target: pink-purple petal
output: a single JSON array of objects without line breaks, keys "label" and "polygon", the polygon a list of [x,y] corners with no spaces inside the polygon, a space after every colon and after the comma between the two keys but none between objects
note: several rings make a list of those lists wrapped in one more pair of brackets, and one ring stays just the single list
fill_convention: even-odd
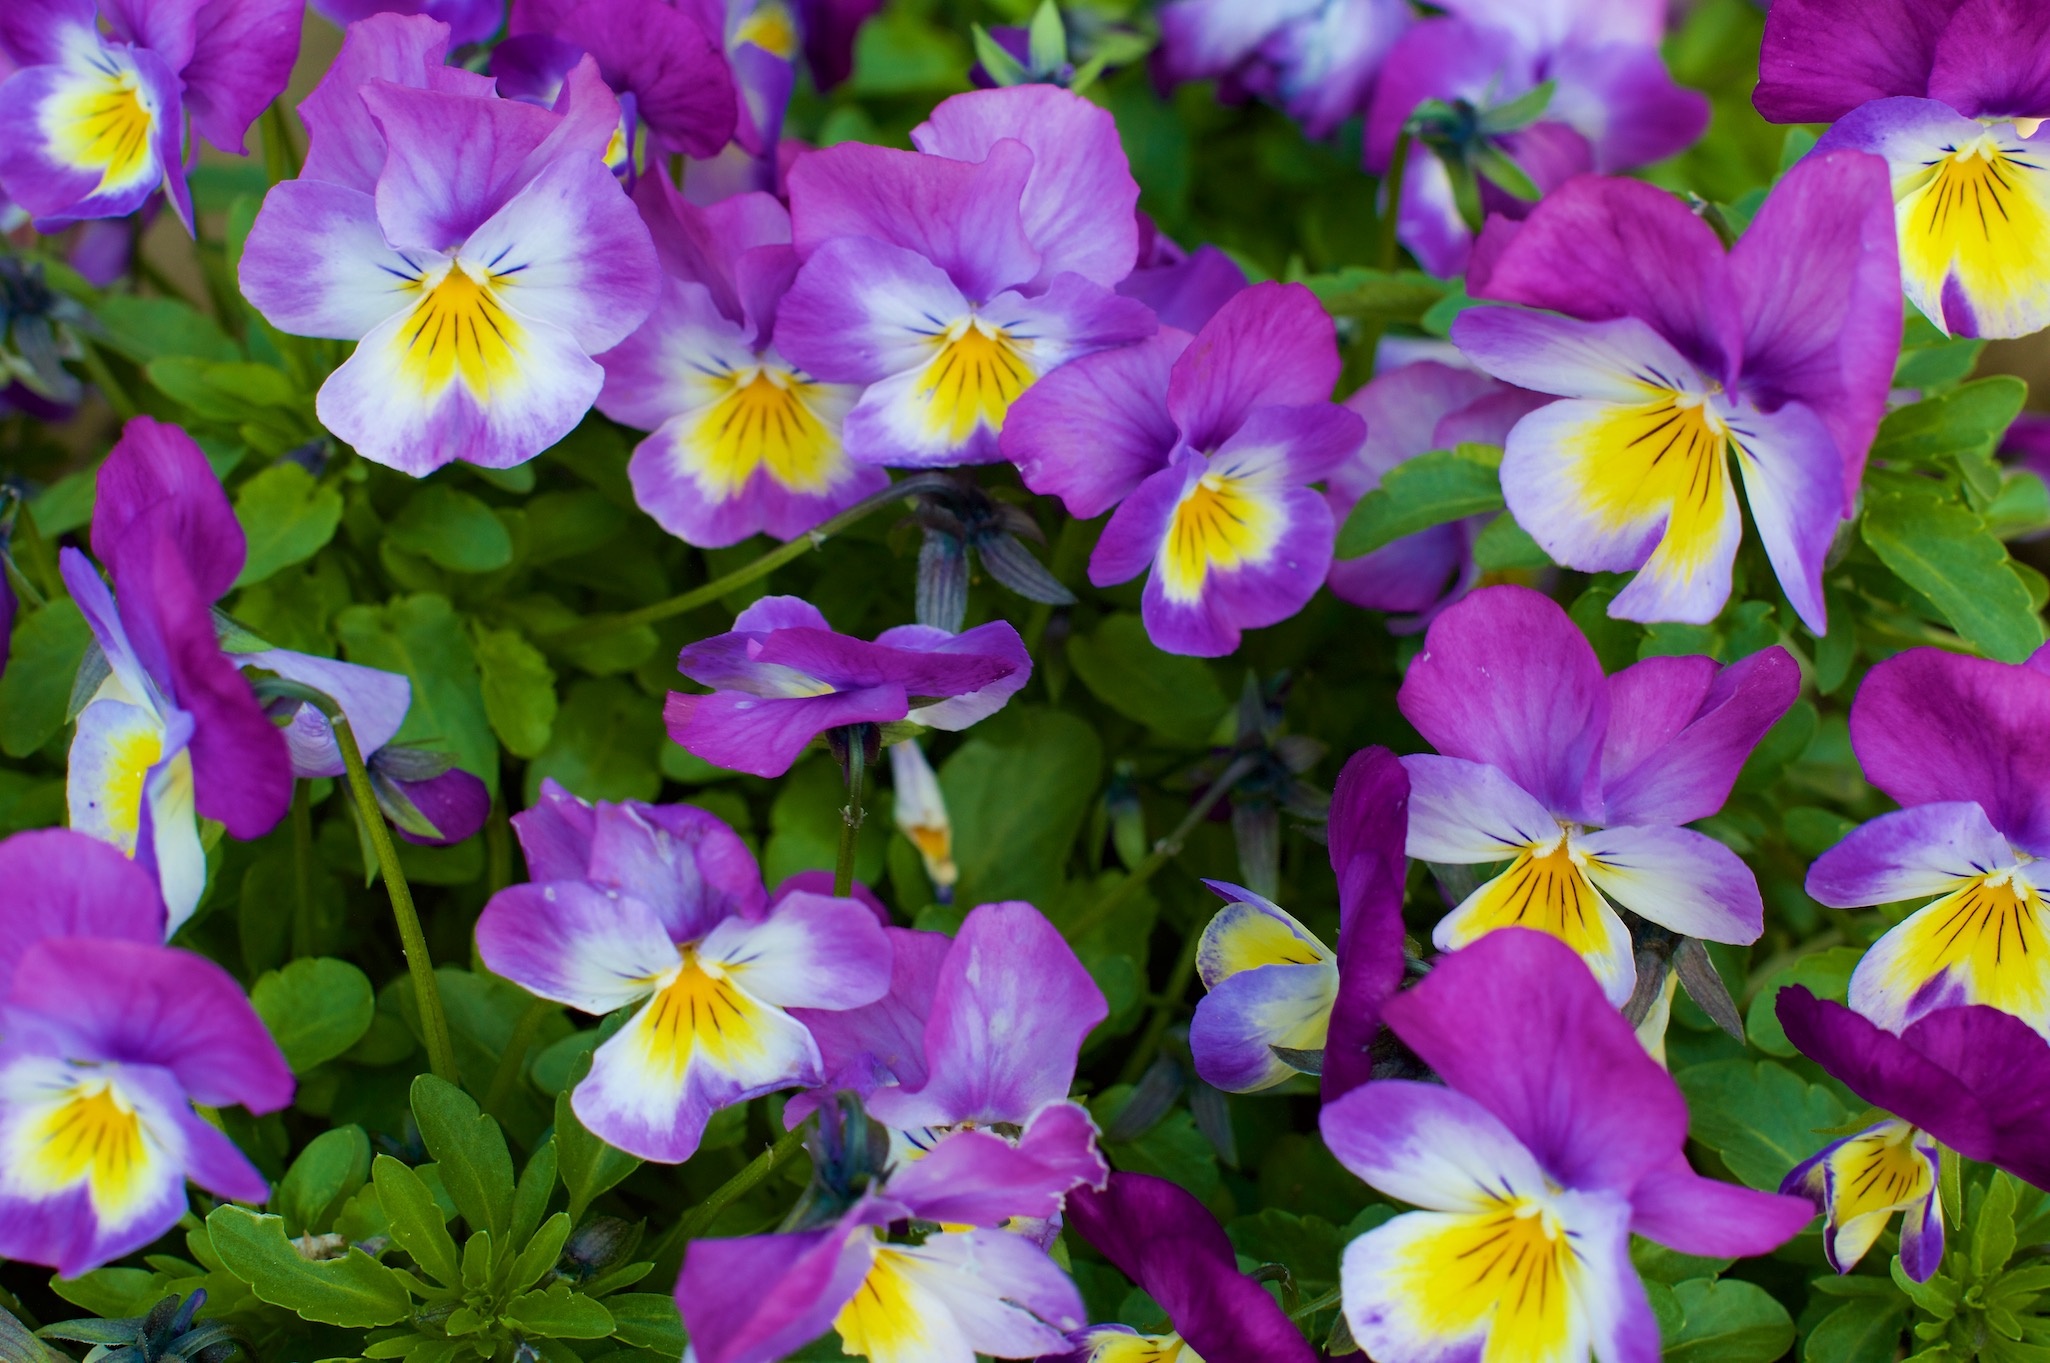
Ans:
[{"label": "pink-purple petal", "polygon": [[1695,1174],[1682,1155],[1676,1155],[1671,1165],[1649,1172],[1633,1189],[1631,1231],[1684,1254],[1714,1257],[1742,1257],[1768,1253],[1796,1235],[1814,1217],[1814,1208],[1806,1199],[1757,1191]]},{"label": "pink-purple petal", "polygon": [[1188,445],[1206,453],[1214,451],[1239,430],[1256,407],[1328,403],[1340,369],[1333,321],[1313,295],[1302,285],[1267,282],[1241,291],[1224,304],[1172,365],[1166,404]]},{"label": "pink-purple petal", "polygon": [[1004,457],[1016,465],[1026,486],[1037,493],[1060,497],[1072,517],[1093,519],[1132,493],[1146,477],[1167,465],[1179,435],[1165,405],[1171,368],[1191,339],[1181,332],[1164,329],[1155,336],[1133,345],[1113,348],[1062,366],[1027,389],[1011,407],[999,442]]},{"label": "pink-purple petal", "polygon": [[1799,696],[1800,670],[1786,650],[1775,645],[1721,669],[1706,657],[1648,658],[1609,677],[1611,715],[1601,757],[1605,818],[1625,824],[1685,824],[1719,812],[1750,752]]}]

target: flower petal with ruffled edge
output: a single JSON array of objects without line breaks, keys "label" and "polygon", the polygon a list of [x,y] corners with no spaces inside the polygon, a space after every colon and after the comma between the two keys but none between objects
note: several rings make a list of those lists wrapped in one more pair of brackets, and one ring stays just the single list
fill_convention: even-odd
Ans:
[{"label": "flower petal with ruffled edge", "polygon": [[1164,329],[1150,339],[1085,357],[1063,366],[1030,387],[1013,404],[1000,439],[1002,455],[1018,466],[1023,482],[1036,493],[1060,497],[1070,514],[1082,519],[1102,515],[1135,490],[1144,479],[1167,465],[1180,435],[1165,405],[1172,365],[1190,343],[1187,334]]},{"label": "flower petal with ruffled edge", "polygon": [[1852,974],[1848,999],[1857,1012],[1896,1032],[1934,1009],[1981,1003],[2016,1016],[2050,1037],[2050,905],[2025,868],[2010,864],[1956,883],[1949,893],[1913,913],[1870,946]]},{"label": "flower petal with ruffled edge", "polygon": [[1608,677],[1611,714],[1600,757],[1605,821],[1623,824],[1683,824],[1720,811],[1749,753],[1796,700],[1801,670],[1785,649],[1775,645],[1723,668],[1707,657],[1655,657],[1638,662]]}]

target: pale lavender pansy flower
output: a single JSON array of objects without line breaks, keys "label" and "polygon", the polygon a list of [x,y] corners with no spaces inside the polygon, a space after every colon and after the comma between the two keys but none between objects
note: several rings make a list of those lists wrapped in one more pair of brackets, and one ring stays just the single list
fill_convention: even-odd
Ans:
[{"label": "pale lavender pansy flower", "polygon": [[[1342,525],[1354,506],[1396,466],[1427,452],[1452,449],[1462,443],[1501,445],[1516,421],[1548,400],[1544,396],[1517,389],[1478,372],[1433,361],[1420,361],[1382,372],[1342,404],[1365,421],[1365,437],[1353,456],[1330,473],[1326,495],[1335,521]],[[1473,559],[1473,543],[1491,517],[1485,514],[1434,526],[1354,558],[1334,558],[1326,579],[1333,594],[1352,604],[1389,613],[1391,633],[1413,633],[1472,588],[1479,575]]]},{"label": "pale lavender pansy flower", "polygon": [[8,886],[9,931],[0,947],[0,1208],[0,1257],[48,1265],[72,1278],[152,1243],[188,1214],[187,1178],[220,1197],[258,1203],[269,1194],[265,1179],[221,1131],[194,1112],[194,1104],[270,1113],[292,1101],[293,1076],[239,985],[220,967],[198,955],[161,946],[165,912],[150,876],[114,851],[81,833],[51,828],[17,834],[0,845],[0,882]]},{"label": "pale lavender pansy flower", "polygon": [[1260,96],[1284,109],[1313,138],[1326,138],[1347,119],[1364,112],[1391,47],[1413,19],[1410,7],[1401,0],[1187,0],[1176,0],[1160,9],[1161,43],[1153,58],[1153,75],[1161,85],[1215,78],[1226,99]]},{"label": "pale lavender pansy flower", "polygon": [[1508,434],[1501,470],[1504,497],[1516,520],[1557,563],[1581,570],[1637,574],[1610,605],[1610,615],[1631,620],[1708,623],[1728,600],[1742,523],[1731,465],[1741,471],[1752,520],[1789,602],[1812,632],[1827,628],[1820,573],[1839,522],[1853,511],[1866,455],[1883,412],[1899,348],[1901,302],[1890,197],[1883,163],[1860,152],[1809,157],[1780,179],[1737,244],[1726,252],[1713,229],[1670,194],[1641,182],[1581,176],[1553,193],[1522,224],[1504,224],[1507,245],[1468,286],[1476,296],[1527,305],[1525,309],[1471,308],[1453,322],[1452,337],[1475,365],[1507,382],[1562,398],[1520,419]]},{"label": "pale lavender pansy flower", "polygon": [[1018,404],[1002,445],[1033,491],[1061,497],[1072,516],[1090,518],[1116,506],[1091,558],[1090,579],[1101,587],[1150,571],[1141,607],[1150,638],[1167,651],[1219,657],[1237,648],[1242,630],[1275,624],[1302,609],[1325,577],[1335,533],[1330,509],[1309,484],[1324,477],[1358,446],[1364,432],[1358,418],[1329,400],[1341,367],[1332,320],[1307,289],[1295,284],[1263,283],[1234,294],[1194,337],[1173,331],[1072,364],[1037,385]]},{"label": "pale lavender pansy flower", "polygon": [[1551,933],[1579,952],[1618,1008],[1631,996],[1636,977],[1631,935],[1609,900],[1683,936],[1733,943],[1755,941],[1763,929],[1763,906],[1753,871],[1727,846],[1684,825],[1718,812],[1751,750],[1799,694],[1799,666],[1776,645],[1726,667],[1702,656],[1648,658],[1607,677],[1586,637],[1551,598],[1516,585],[1478,590],[1435,619],[1398,695],[1401,712],[1440,753],[1404,758],[1411,782],[1407,852],[1424,861],[1460,865],[1511,862],[1438,923],[1432,939],[1443,951],[1459,948],[1497,929],[1520,925]]},{"label": "pale lavender pansy flower", "polygon": [[770,194],[745,192],[703,209],[684,200],[662,175],[648,175],[633,192],[665,270],[661,299],[640,329],[598,359],[606,374],[597,407],[613,420],[653,432],[637,446],[628,468],[637,503],[668,531],[689,543],[709,547],[729,546],[762,531],[788,541],[889,484],[884,470],[850,461],[842,445],[842,423],[860,388],[817,381],[780,355],[775,338],[779,306],[797,268],[787,210]]},{"label": "pale lavender pansy flower", "polygon": [[1425,979],[1387,1004],[1386,1023],[1444,1082],[1376,1081],[1324,1107],[1320,1123],[1325,1141],[1342,1164],[1382,1193],[1416,1207],[1352,1241],[1340,1267],[1343,1310],[1354,1340],[1380,1363],[1419,1363],[1452,1357],[1513,1356],[1557,1362],[1657,1363],[1661,1333],[1631,1258],[1631,1236],[1639,1235],[1684,1254],[1725,1257],[1766,1253],[1792,1237],[1814,1214],[1808,1202],[1699,1177],[1685,1159],[1689,1107],[1671,1077],[1650,1058],[1571,952],[1546,935],[1519,929],[1500,932],[1441,959]]},{"label": "pale lavender pansy flower", "polygon": [[422,15],[449,25],[452,46],[462,47],[489,42],[505,22],[506,0],[308,0],[313,9],[339,27],[344,27],[377,14]]},{"label": "pale lavender pansy flower", "polygon": [[427,18],[381,14],[352,26],[337,61],[301,108],[312,135],[304,175],[270,189],[239,266],[243,292],[274,326],[294,334],[358,341],[355,351],[322,385],[315,406],[322,423],[368,458],[418,476],[455,459],[505,468],[531,459],[576,426],[601,389],[604,373],[591,357],[624,339],[643,321],[659,294],[660,270],[646,229],[602,158],[619,122],[617,103],[589,60],[572,70],[555,112],[494,95],[488,78],[442,65],[449,30]]},{"label": "pale lavender pansy flower", "polygon": [[1063,89],[1025,85],[951,96],[911,133],[916,153],[850,142],[805,155],[790,169],[789,190],[795,247],[803,264],[778,313],[777,344],[783,355],[821,381],[869,385],[844,422],[845,449],[857,462],[920,467],[992,462],[1010,406],[1037,380],[1073,358],[1152,335],[1157,323],[1144,305],[1110,292],[1134,267],[1138,243],[1136,190],[1110,113]]},{"label": "pale lavender pansy flower", "polygon": [[933,728],[959,731],[997,711],[1029,679],[1032,662],[1013,626],[997,620],[956,635],[930,626],[908,625],[885,630],[873,643],[835,633],[815,606],[797,597],[765,597],[740,613],[731,632],[686,646],[679,658],[679,671],[713,690],[708,696],[671,691],[664,714],[672,739],[712,764],[761,776],[781,776],[816,736],[842,726],[909,721]]},{"label": "pale lavender pansy flower", "polygon": [[301,7],[296,0],[207,0],[174,4],[123,0],[10,0],[0,11],[0,60],[18,68],[0,86],[0,124],[10,131],[0,142],[0,191],[34,216],[38,231],[49,232],[81,219],[120,217],[134,211],[160,185],[189,231],[193,211],[186,183],[186,126],[220,150],[241,154],[248,125],[283,91],[298,52]]},{"label": "pale lavender pansy flower", "polygon": [[217,819],[238,839],[259,838],[281,820],[291,800],[292,765],[287,745],[218,639],[211,608],[239,576],[247,553],[243,531],[214,472],[196,443],[178,428],[136,416],[98,470],[91,548],[112,577],[112,592],[83,554],[66,546],[59,555],[63,579],[91,630],[106,669],[79,715],[69,757],[67,798],[70,826],[111,844],[138,861],[160,885],[172,933],[193,913],[206,886],[206,866],[197,819]]},{"label": "pale lavender pansy flower", "polygon": [[798,890],[769,905],[752,857],[727,824],[685,805],[584,804],[548,780],[538,805],[514,818],[533,881],[498,892],[477,923],[478,953],[488,968],[540,996],[599,1016],[646,1000],[628,1023],[595,1051],[590,1071],[572,1093],[578,1120],[608,1143],[645,1159],[679,1163],[693,1155],[713,1112],[768,1092],[820,1081],[818,1045],[788,1009],[845,1009],[876,1001],[888,985],[890,948],[881,926],[863,904]]}]

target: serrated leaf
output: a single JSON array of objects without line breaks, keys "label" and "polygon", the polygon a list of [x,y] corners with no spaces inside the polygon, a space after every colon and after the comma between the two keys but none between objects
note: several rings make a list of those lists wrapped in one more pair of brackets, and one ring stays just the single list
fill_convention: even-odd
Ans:
[{"label": "serrated leaf", "polygon": [[515,1188],[513,1167],[505,1138],[496,1121],[485,1114],[469,1096],[454,1085],[433,1075],[417,1075],[412,1084],[411,1103],[423,1140],[435,1160],[445,1186],[472,1231],[487,1231],[502,1240],[510,1230]]},{"label": "serrated leaf", "polygon": [[607,1297],[604,1303],[614,1319],[614,1336],[623,1343],[636,1347],[654,1350],[668,1357],[679,1356],[687,1343],[684,1327],[674,1298],[667,1294],[641,1293],[622,1293]]},{"label": "serrated leaf", "polygon": [[531,1287],[556,1265],[573,1227],[568,1214],[559,1212],[547,1220],[520,1253],[510,1274],[509,1289],[517,1291]]},{"label": "serrated leaf", "polygon": [[1501,450],[1489,446],[1462,444],[1451,450],[1431,451],[1397,465],[1382,476],[1380,486],[1362,497],[1348,516],[1337,538],[1336,557],[1360,557],[1406,536],[1471,515],[1500,510],[1503,504],[1499,475]]},{"label": "serrated leaf", "polygon": [[1076,674],[1094,695],[1119,713],[1177,742],[1192,746],[1205,744],[1230,704],[1211,667],[1199,659],[1166,653],[1152,642],[1138,614],[1116,613],[1106,616],[1090,634],[1070,637],[1067,654]]},{"label": "serrated leaf", "polygon": [[231,1273],[248,1285],[259,1299],[291,1311],[309,1321],[355,1329],[389,1325],[406,1318],[411,1309],[411,1298],[400,1275],[352,1246],[343,1257],[317,1261],[305,1260],[287,1238],[282,1217],[256,1214],[231,1204],[215,1207],[206,1222],[211,1244]]},{"label": "serrated leaf", "polygon": [[1999,375],[1971,382],[1945,394],[1901,407],[1887,414],[1880,426],[1868,458],[1877,462],[1937,467],[1941,461],[1961,455],[1988,458],[2027,400],[2027,384],[2011,375]]},{"label": "serrated leaf", "polygon": [[1804,1363],[1892,1363],[1898,1354],[1908,1302],[1895,1295],[1893,1309],[1867,1301],[1849,1301],[1828,1314],[1811,1331],[1803,1349]]},{"label": "serrated leaf", "polygon": [[275,1189],[270,1205],[287,1219],[289,1230],[325,1232],[348,1199],[362,1186],[370,1174],[371,1152],[368,1138],[362,1127],[351,1124],[321,1133],[308,1143],[292,1163]]},{"label": "serrated leaf", "polygon": [[558,1160],[556,1141],[552,1136],[535,1149],[521,1173],[515,1192],[510,1243],[521,1247],[531,1239],[542,1220],[557,1182]]}]

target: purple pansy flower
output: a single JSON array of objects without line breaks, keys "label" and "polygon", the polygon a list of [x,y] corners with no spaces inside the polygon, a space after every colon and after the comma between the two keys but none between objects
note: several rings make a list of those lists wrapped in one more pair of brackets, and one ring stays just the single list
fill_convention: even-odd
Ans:
[{"label": "purple pansy flower", "polygon": [[[1502,444],[1516,421],[1546,401],[1546,397],[1503,384],[1486,375],[1434,361],[1420,361],[1383,372],[1343,403],[1365,421],[1365,438],[1351,458],[1330,473],[1326,495],[1335,521],[1342,524],[1355,504],[1399,464],[1424,453],[1455,448],[1459,443]],[[1472,588],[1479,575],[1472,556],[1473,542],[1491,517],[1480,515],[1432,527],[1355,558],[1333,560],[1326,579],[1334,595],[1355,605],[1392,614],[1391,631],[1411,634]]]},{"label": "purple pansy flower", "polygon": [[197,819],[217,819],[237,839],[261,837],[283,817],[291,798],[292,766],[286,743],[219,642],[210,608],[231,587],[245,562],[245,537],[223,490],[200,448],[179,428],[136,416],[99,469],[90,544],[114,582],[112,593],[83,554],[66,546],[60,556],[63,579],[85,618],[106,664],[105,675],[79,715],[69,757],[67,796],[70,826],[113,845],[142,865],[159,884],[173,933],[191,916],[205,888],[206,866]]},{"label": "purple pansy flower", "polygon": [[1009,407],[1033,382],[1072,358],[1149,336],[1157,324],[1143,305],[1109,291],[1132,270],[1137,253],[1136,188],[1109,112],[1052,85],[1025,85],[951,96],[911,133],[917,153],[849,142],[804,156],[790,169],[789,189],[795,246],[804,264],[778,312],[777,344],[783,355],[821,381],[869,385],[845,420],[846,451],[858,462],[921,467],[992,462]]},{"label": "purple pansy flower", "polygon": [[1699,1177],[1685,1162],[1688,1106],[1670,1076],[1649,1056],[1570,951],[1545,934],[1508,929],[1442,959],[1424,980],[1386,1005],[1387,1024],[1445,1083],[1393,1080],[1368,1083],[1325,1107],[1320,1122],[1326,1143],[1341,1162],[1378,1191],[1418,1206],[1351,1242],[1340,1269],[1344,1313],[1355,1341],[1380,1363],[1514,1354],[1534,1359],[1656,1363],[1661,1334],[1629,1255],[1634,1233],[1687,1255],[1762,1255],[1792,1237],[1814,1214],[1806,1202]]},{"label": "purple pansy flower", "polygon": [[1440,753],[1404,758],[1411,782],[1408,855],[1438,864],[1512,863],[1480,887],[1435,927],[1432,941],[1443,950],[1457,949],[1501,927],[1543,929],[1575,948],[1619,1008],[1631,996],[1636,975],[1630,934],[1608,900],[1684,936],[1734,943],[1755,941],[1763,929],[1763,906],[1753,872],[1726,845],[1683,825],[1718,812],[1750,751],[1797,697],[1800,669],[1784,649],[1774,646],[1726,667],[1702,656],[1648,658],[1605,678],[1593,648],[1561,607],[1540,593],[1517,586],[1493,586],[1474,593],[1436,619],[1398,694],[1400,711]]},{"label": "purple pansy flower", "polygon": [[1909,298],[1939,329],[1965,336],[2014,337],[2050,326],[2050,270],[2041,265],[2050,248],[2050,136],[2040,129],[2050,110],[2050,31],[2036,5],[2006,0],[1781,0],[1768,10],[1754,104],[1772,122],[1837,122],[1816,149],[1853,148],[1885,156],[1893,179],[1903,281]]},{"label": "purple pansy flower", "polygon": [[290,1103],[294,1078],[234,978],[202,956],[161,946],[165,912],[150,876],[115,851],[80,833],[52,828],[17,834],[0,845],[0,882],[8,886],[9,929],[0,952],[0,1257],[49,1265],[70,1278],[141,1248],[167,1232],[189,1211],[184,1186],[187,1177],[220,1197],[255,1202],[268,1196],[267,1182],[230,1140],[192,1108],[240,1105],[259,1115]]},{"label": "purple pansy flower", "polygon": [[1933,1009],[1980,1003],[2008,1012],[2050,1036],[2050,886],[2034,863],[2050,852],[2050,647],[2018,666],[1919,647],[1880,662],[1867,674],[1851,710],[1851,740],[1867,779],[1906,807],[1862,824],[1815,862],[1806,881],[1809,895],[1831,906],[1858,907],[1907,899],[1931,901],[1880,938],[1861,959],[1850,982],[1850,1006],[1884,1028],[1897,1032]]},{"label": "purple pansy flower", "polygon": [[702,157],[712,155],[733,136],[737,109],[733,76],[718,41],[718,30],[700,22],[692,6],[679,7],[662,0],[512,0],[507,45],[492,55],[495,74],[504,60],[509,73],[529,75],[536,60],[574,63],[587,53],[629,114],[625,140],[658,156],[679,153]]},{"label": "purple pansy flower", "polygon": [[378,14],[423,15],[449,25],[451,45],[461,47],[488,42],[498,32],[505,18],[506,0],[308,0],[313,9],[340,28]]},{"label": "purple pansy flower", "polygon": [[1824,1248],[1832,1266],[1847,1273],[1882,1232],[1894,1209],[1904,1212],[1900,1249],[1902,1267],[1915,1281],[1927,1281],[1940,1263],[1945,1240],[1936,1142],[2042,1186],[2050,1177],[2050,1046],[2022,1020],[1986,1006],[1945,1007],[1929,1012],[1897,1034],[1848,1009],[1797,986],[1779,991],[1775,1009],[1790,1042],[1861,1098],[1893,1116],[1830,1145],[1789,1173],[1781,1191],[1806,1193],[1820,1205],[1826,1218]]},{"label": "purple pansy flower", "polygon": [[1197,970],[1207,992],[1196,1008],[1188,1037],[1196,1070],[1207,1083],[1230,1092],[1252,1092],[1278,1084],[1297,1072],[1274,1048],[1321,1053],[1334,1046],[1344,1054],[1324,1067],[1327,1098],[1366,1078],[1357,1066],[1378,1027],[1379,1006],[1398,987],[1403,967],[1401,910],[1408,780],[1399,761],[1385,748],[1369,748],[1348,760],[1333,794],[1329,824],[1330,855],[1339,890],[1339,951],[1331,951],[1316,935],[1273,902],[1233,884],[1205,882],[1231,903],[1206,926],[1198,947]]},{"label": "purple pansy flower", "polygon": [[1500,478],[1509,510],[1556,562],[1585,571],[1637,572],[1609,609],[1619,619],[1707,623],[1727,601],[1742,524],[1730,464],[1740,467],[1752,517],[1787,600],[1814,633],[1826,628],[1820,572],[1839,521],[1850,514],[1898,355],[1901,305],[1891,207],[1883,164],[1860,152],[1810,157],[1781,178],[1736,246],[1726,253],[1712,228],[1669,194],[1640,182],[1581,176],[1549,196],[1512,234],[1474,294],[1552,311],[1470,309],[1453,322],[1453,338],[1476,365],[1509,383],[1565,397],[1522,418],[1508,434]]},{"label": "purple pansy flower", "polygon": [[1135,267],[1117,286],[1118,294],[1141,301],[1154,312],[1162,327],[1193,333],[1201,330],[1227,301],[1249,284],[1241,267],[1221,249],[1206,243],[1188,252],[1160,231],[1148,216],[1139,214],[1140,246]]},{"label": "purple pansy flower", "polygon": [[1166,1336],[1138,1336],[1126,1326],[1097,1326],[1078,1333],[1064,1363],[1195,1363],[1196,1357],[1221,1363],[1315,1363],[1317,1354],[1266,1290],[1239,1271],[1234,1248],[1214,1216],[1190,1192],[1160,1177],[1122,1172],[1112,1174],[1102,1191],[1077,1190],[1067,1203],[1067,1223],[1161,1306],[1173,1326]]},{"label": "purple pansy flower", "polygon": [[1153,58],[1153,74],[1161,85],[1215,78],[1228,98],[1258,95],[1283,108],[1313,138],[1327,138],[1344,120],[1364,112],[1388,51],[1411,21],[1411,8],[1401,0],[1272,0],[1263,4],[1242,0],[1176,0],[1160,9],[1161,43]]},{"label": "purple pansy flower", "polygon": [[787,210],[770,194],[745,192],[703,209],[683,200],[662,175],[642,177],[634,194],[666,272],[661,300],[640,330],[599,358],[607,376],[596,405],[610,418],[654,433],[637,446],[628,470],[637,503],[670,533],[699,546],[729,546],[763,530],[788,541],[889,484],[884,470],[851,462],[841,444],[842,421],[861,391],[855,387],[817,382],[780,355],[774,340],[779,305],[797,268]]},{"label": "purple pansy flower", "polygon": [[[1476,142],[1506,158],[1547,194],[1579,172],[1625,170],[1676,154],[1697,139],[1708,124],[1707,98],[1674,85],[1657,47],[1664,34],[1665,0],[1460,0],[1445,6],[1449,14],[1420,21],[1405,32],[1387,56],[1366,125],[1365,150],[1369,168],[1385,174],[1403,130],[1422,101],[1437,101],[1468,114],[1468,123],[1442,135]],[[1446,164],[1417,146],[1407,159],[1398,222],[1398,236],[1430,273],[1448,277],[1465,271],[1474,237],[1457,204]],[[1488,128],[1489,113],[1530,94],[1547,81],[1554,87],[1538,119],[1500,132]],[[1480,177],[1481,204],[1488,211],[1522,217],[1532,205]]]},{"label": "purple pansy flower", "polygon": [[966,728],[997,710],[1029,679],[1032,664],[1021,639],[1010,624],[997,620],[956,635],[929,626],[911,625],[887,629],[872,643],[836,634],[816,607],[797,597],[764,597],[739,614],[732,631],[685,647],[677,664],[683,675],[714,689],[709,696],[670,692],[665,714],[671,737],[690,752],[716,765],[761,776],[782,776],[813,738],[835,727],[905,720],[948,731]]},{"label": "purple pansy flower", "polygon": [[599,392],[604,373],[591,357],[626,338],[645,317],[659,294],[660,270],[646,229],[601,157],[618,126],[618,105],[588,60],[571,72],[555,113],[493,94],[490,79],[443,65],[448,26],[417,16],[378,15],[352,26],[336,62],[300,109],[312,135],[304,175],[270,189],[239,266],[244,294],[273,324],[290,333],[358,341],[354,354],[323,383],[315,405],[322,423],[368,458],[418,476],[455,459],[506,468],[532,458],[575,427]]},{"label": "purple pansy flower", "polygon": [[285,86],[298,52],[301,7],[296,0],[197,0],[173,5],[133,0],[10,0],[0,11],[0,58],[18,67],[0,86],[0,125],[11,130],[0,142],[0,190],[35,216],[37,230],[48,233],[80,219],[119,217],[134,211],[160,184],[189,231],[193,212],[185,177],[185,124],[220,150],[243,154],[246,129]]},{"label": "purple pansy flower", "polygon": [[890,946],[874,916],[860,902],[798,891],[770,906],[751,854],[727,825],[706,812],[685,805],[586,804],[547,780],[539,804],[513,819],[533,880],[493,895],[475,930],[479,955],[487,967],[537,995],[597,1015],[648,1000],[597,1052],[571,1100],[580,1121],[608,1143],[646,1159],[675,1163],[691,1157],[713,1112],[767,1092],[820,1081],[820,1049],[788,1009],[844,1010],[880,998],[889,980]]},{"label": "purple pansy flower", "polygon": [[1038,385],[1018,405],[1002,446],[1034,492],[1060,496],[1074,517],[1092,517],[1116,506],[1091,558],[1090,578],[1101,587],[1150,570],[1141,606],[1148,633],[1166,651],[1221,657],[1237,648],[1242,629],[1272,625],[1297,613],[1315,593],[1328,567],[1334,535],[1331,511],[1309,484],[1326,476],[1363,438],[1360,420],[1328,399],[1341,369],[1333,323],[1309,291],[1297,284],[1262,283],[1233,295],[1194,338],[1166,329],[1145,342],[1080,361]]}]

